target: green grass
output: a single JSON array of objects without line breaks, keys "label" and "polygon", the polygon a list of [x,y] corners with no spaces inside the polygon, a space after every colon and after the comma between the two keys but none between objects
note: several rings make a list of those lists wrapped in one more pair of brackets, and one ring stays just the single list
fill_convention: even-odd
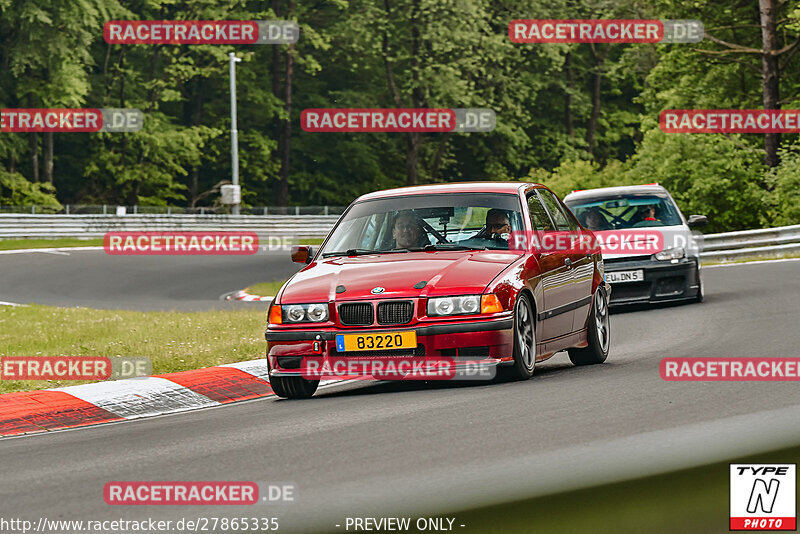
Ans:
[{"label": "green grass", "polygon": [[[85,308],[66,308],[32,305],[24,307],[0,307],[0,356],[145,356],[151,358],[153,374],[168,373],[248,360],[264,357],[266,346],[263,335],[266,325],[266,309],[250,310],[196,312],[149,312],[96,310]],[[1,380],[0,393],[65,386],[81,383],[74,381],[11,381]]]},{"label": "green grass", "polygon": [[457,514],[455,524],[465,524],[464,532],[499,533],[533,532],[544,534],[580,533],[607,534],[645,533],[650,534],[697,534],[728,533],[729,493],[729,463],[797,463],[800,458],[800,448],[793,448],[666,474],[560,494],[477,509]]},{"label": "green grass", "polygon": [[248,287],[244,290],[250,294],[260,296],[275,296],[278,291],[287,280],[275,281],[258,283]]},{"label": "green grass", "polygon": [[82,247],[87,246],[103,246],[103,238],[82,239],[76,238],[59,238],[57,239],[0,239],[0,250],[12,250],[40,248]]}]

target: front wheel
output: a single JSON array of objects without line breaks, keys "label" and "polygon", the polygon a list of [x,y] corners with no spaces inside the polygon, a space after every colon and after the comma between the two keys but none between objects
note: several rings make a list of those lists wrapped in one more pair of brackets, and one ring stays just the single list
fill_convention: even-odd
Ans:
[{"label": "front wheel", "polygon": [[696,278],[698,282],[698,290],[697,294],[694,299],[694,303],[695,302],[699,303],[704,301],[704,289],[699,268],[697,272]]},{"label": "front wheel", "polygon": [[610,345],[610,324],[609,317],[608,296],[604,287],[600,286],[595,293],[589,317],[588,328],[588,346],[584,348],[574,348],[568,350],[569,357],[574,365],[587,365],[603,363],[607,358]]},{"label": "front wheel", "polygon": [[316,391],[320,380],[308,380],[298,376],[272,376],[269,380],[271,388],[276,395],[283,398],[294,399],[304,399],[312,397]]},{"label": "front wheel", "polygon": [[517,300],[513,316],[514,326],[513,365],[508,367],[499,367],[498,372],[501,379],[514,380],[527,380],[533,375],[535,364],[536,348],[534,318],[530,298],[526,293],[522,293]]}]

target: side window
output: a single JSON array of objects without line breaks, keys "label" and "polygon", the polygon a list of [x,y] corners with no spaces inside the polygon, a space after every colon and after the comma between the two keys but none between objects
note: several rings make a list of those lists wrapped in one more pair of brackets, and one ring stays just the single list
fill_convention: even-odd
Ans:
[{"label": "side window", "polygon": [[527,198],[528,209],[533,229],[540,231],[554,231],[555,229],[551,220],[538,196],[534,193],[530,193]]},{"label": "side window", "polygon": [[542,189],[537,190],[537,191],[552,217],[556,225],[557,230],[562,231],[573,231],[577,229],[577,227],[573,221],[563,212],[560,204],[550,191]]}]

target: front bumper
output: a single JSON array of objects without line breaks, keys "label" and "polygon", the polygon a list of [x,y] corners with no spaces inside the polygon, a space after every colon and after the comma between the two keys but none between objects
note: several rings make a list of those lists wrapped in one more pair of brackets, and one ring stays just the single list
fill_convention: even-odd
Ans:
[{"label": "front bumper", "polygon": [[652,303],[676,301],[696,298],[700,290],[700,283],[699,264],[697,258],[692,257],[680,259],[676,262],[654,260],[651,256],[636,258],[607,259],[604,263],[606,272],[630,271],[640,269],[644,271],[644,281],[612,283],[613,290],[610,299],[610,305],[614,306],[643,303]]},{"label": "front bumper", "polygon": [[[513,319],[509,317],[476,321],[446,322],[434,324],[418,324],[412,327],[387,327],[359,328],[281,329],[273,328],[266,331],[268,346],[267,354],[271,376],[308,376],[308,362],[312,362],[317,370],[327,362],[345,359],[387,361],[393,358],[413,361],[450,360],[458,367],[481,365],[492,367],[512,360],[513,338]],[[338,352],[335,340],[337,334],[362,334],[417,331],[417,348],[411,349]]]}]

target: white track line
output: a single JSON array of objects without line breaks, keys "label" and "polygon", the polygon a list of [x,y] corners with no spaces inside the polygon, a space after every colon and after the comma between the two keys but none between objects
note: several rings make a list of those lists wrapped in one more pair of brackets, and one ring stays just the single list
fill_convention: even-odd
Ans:
[{"label": "white track line", "polygon": [[0,251],[0,255],[5,254],[37,253],[52,253],[56,254],[71,251],[95,251],[104,250],[104,247],[62,247],[58,248],[49,248],[27,249],[6,250]]},{"label": "white track line", "polygon": [[800,261],[800,258],[779,258],[781,259],[766,260],[750,261],[734,263],[727,263],[704,266],[701,263],[701,269],[706,269],[722,267],[752,265],[772,263],[789,262],[796,261]]}]

